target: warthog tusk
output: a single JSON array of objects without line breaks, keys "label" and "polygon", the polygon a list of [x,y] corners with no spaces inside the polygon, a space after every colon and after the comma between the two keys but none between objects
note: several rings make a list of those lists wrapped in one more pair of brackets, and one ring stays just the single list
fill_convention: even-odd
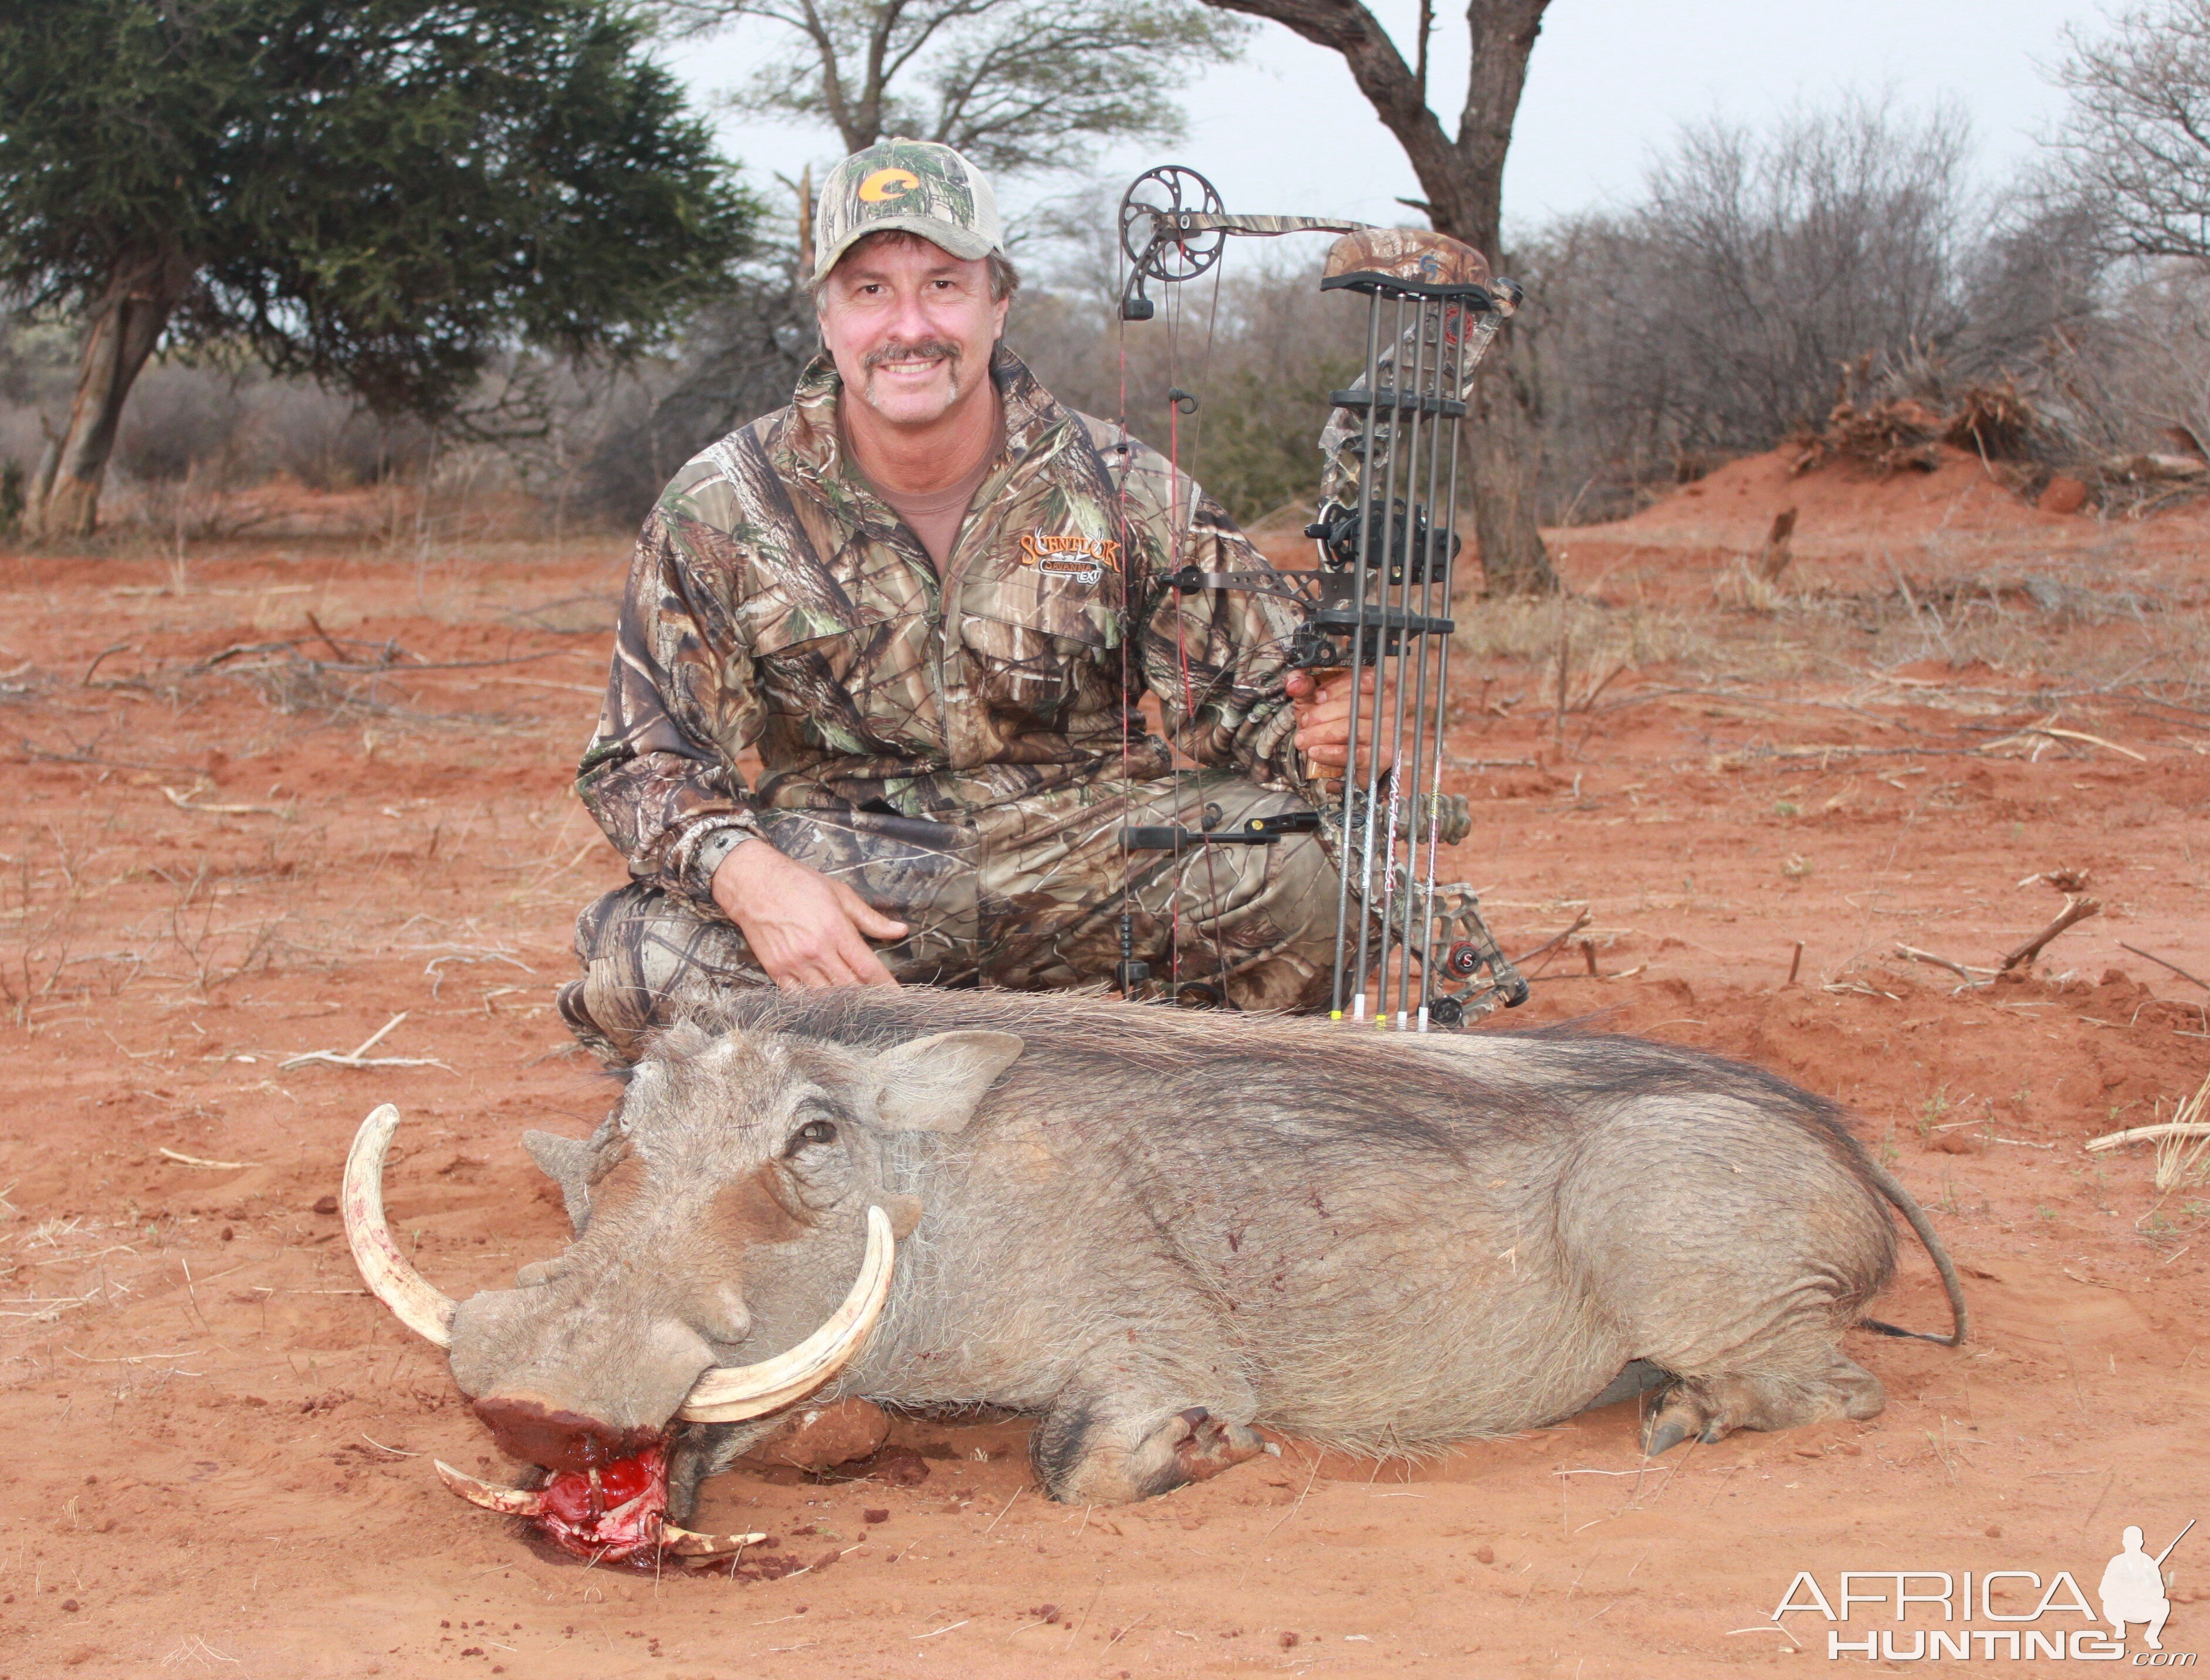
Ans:
[{"label": "warthog tusk", "polygon": [[795,1403],[829,1379],[856,1354],[877,1320],[886,1301],[892,1278],[896,1246],[890,1218],[879,1206],[868,1207],[867,1242],[860,1272],[843,1302],[823,1325],[800,1344],[766,1361],[741,1368],[711,1368],[700,1376],[677,1416],[688,1422],[727,1423],[761,1417]]},{"label": "warthog tusk", "polygon": [[694,1557],[723,1556],[740,1550],[743,1547],[760,1543],[767,1538],[764,1532],[717,1536],[693,1532],[663,1522],[660,1529],[660,1543],[663,1551],[678,1556]]},{"label": "warthog tusk", "polygon": [[402,1254],[387,1226],[382,1200],[382,1181],[386,1153],[400,1117],[396,1107],[386,1103],[371,1111],[361,1124],[349,1153],[342,1181],[341,1202],[345,1228],[359,1271],[368,1288],[408,1327],[441,1348],[450,1348],[456,1303],[430,1285]]},{"label": "warthog tusk", "polygon": [[468,1475],[440,1460],[432,1459],[436,1473],[449,1490],[474,1505],[504,1514],[528,1518],[540,1514],[542,1493],[491,1484]]}]

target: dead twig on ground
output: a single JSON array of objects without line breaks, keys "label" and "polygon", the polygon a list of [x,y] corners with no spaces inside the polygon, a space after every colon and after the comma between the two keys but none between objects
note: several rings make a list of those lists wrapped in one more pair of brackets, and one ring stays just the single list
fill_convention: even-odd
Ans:
[{"label": "dead twig on ground", "polygon": [[181,1164],[197,1169],[221,1170],[241,1170],[257,1167],[259,1163],[218,1160],[191,1156],[161,1146],[156,1151],[162,1157]]},{"label": "dead twig on ground", "polygon": [[345,662],[348,656],[344,650],[325,629],[312,611],[309,609],[304,615],[308,625],[320,641],[329,649],[335,659],[341,662]]},{"label": "dead twig on ground", "polygon": [[2153,954],[2121,941],[2120,948],[2143,958],[2165,968],[2209,992],[2210,983],[2183,968]]},{"label": "dead twig on ground", "polygon": [[2054,728],[2046,723],[2026,727],[1987,745],[1987,750],[2020,742],[2031,735],[2081,743],[2104,748],[2139,763],[2147,763],[2146,756],[2130,748],[2085,732]]},{"label": "dead twig on ground", "polygon": [[2130,1143],[2177,1138],[2210,1137],[2210,1121],[2176,1121],[2128,1128],[2091,1139],[2083,1146],[2087,1152],[2100,1152]]},{"label": "dead twig on ground", "polygon": [[134,650],[137,644],[126,642],[112,644],[103,649],[93,657],[80,679],[80,686],[94,686],[92,678],[101,662],[113,654]]},{"label": "dead twig on ground", "polygon": [[21,740],[21,749],[31,758],[43,762],[82,764],[106,770],[126,770],[156,774],[191,774],[196,767],[175,764],[158,764],[112,759],[78,752],[61,752],[39,746],[27,738]]},{"label": "dead twig on ground", "polygon": [[2050,942],[2074,925],[2101,912],[2100,902],[2092,898],[2068,897],[2064,908],[2052,922],[2033,937],[2003,957],[1999,963],[1999,972],[2007,972],[2032,962]]},{"label": "dead twig on ground", "polygon": [[2207,1074],[2196,1090],[2180,1103],[2172,1121],[2127,1129],[2090,1140],[2085,1148],[2095,1153],[2135,1141],[2149,1141],[2155,1145],[2154,1184],[2160,1198],[2196,1175],[2210,1152],[2210,1121],[2204,1117],[2210,1109],[2210,1074]]},{"label": "dead twig on ground", "polygon": [[279,1064],[279,1072],[314,1064],[353,1068],[435,1066],[452,1071],[445,1063],[433,1058],[370,1057],[365,1054],[408,1018],[409,1012],[401,1012],[349,1053],[316,1051],[297,1055]]},{"label": "dead twig on ground", "polygon": [[259,805],[230,804],[216,805],[196,802],[190,795],[198,789],[183,793],[164,784],[160,789],[176,808],[201,813],[236,815],[264,814],[288,819],[293,813],[291,808]]},{"label": "dead twig on ground", "polygon": [[1591,916],[1585,910],[1579,914],[1571,925],[1536,947],[1513,959],[1514,967],[1523,967],[1528,963],[1552,954],[1590,923]]},{"label": "dead twig on ground", "polygon": [[1953,973],[1971,985],[1978,986],[1988,984],[1999,970],[1992,969],[1975,969],[1934,953],[1899,942],[1895,948],[1897,955],[1909,961],[1937,966]]}]

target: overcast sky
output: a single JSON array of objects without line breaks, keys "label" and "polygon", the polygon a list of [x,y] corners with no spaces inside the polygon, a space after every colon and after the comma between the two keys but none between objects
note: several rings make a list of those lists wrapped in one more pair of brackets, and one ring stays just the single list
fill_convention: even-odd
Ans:
[{"label": "overcast sky", "polygon": [[[1555,0],[1535,50],[1507,170],[1506,215],[1515,225],[1633,196],[1648,159],[1683,123],[1716,114],[1755,125],[1795,104],[1829,105],[1850,92],[1888,93],[1906,107],[1953,100],[1972,118],[1981,175],[1998,182],[2032,150],[2032,136],[2062,110],[2062,98],[2043,73],[2062,57],[2066,23],[2098,30],[2104,11],[2084,0]],[[1172,148],[1131,148],[1100,162],[1100,174],[1119,178],[1159,161],[1182,161],[1213,179],[1233,212],[1326,214],[1385,222],[1417,222],[1392,200],[1417,190],[1400,150],[1357,92],[1339,57],[1269,23],[1254,33],[1245,63],[1211,73],[1187,96],[1189,137]],[[841,154],[833,133],[723,118],[723,142],[759,182]],[[734,87],[763,51],[770,26],[750,22],[720,37],[674,49],[672,63],[702,97]],[[1464,84],[1466,30],[1445,3],[1434,50],[1435,65],[1457,70],[1457,86],[1438,86],[1435,100],[1451,130]],[[1417,0],[1368,0],[1401,41],[1407,40]],[[1042,189],[1013,186],[1004,194],[1011,214]]]}]

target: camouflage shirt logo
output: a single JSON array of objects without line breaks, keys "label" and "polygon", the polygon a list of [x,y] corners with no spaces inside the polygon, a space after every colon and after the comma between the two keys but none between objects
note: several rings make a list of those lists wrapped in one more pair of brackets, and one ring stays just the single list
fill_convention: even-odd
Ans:
[{"label": "camouflage shirt logo", "polygon": [[1114,540],[1074,535],[1057,535],[1037,529],[1023,534],[1019,540],[1019,564],[1049,575],[1062,577],[1089,586],[1098,583],[1105,570],[1120,571],[1120,547]]}]

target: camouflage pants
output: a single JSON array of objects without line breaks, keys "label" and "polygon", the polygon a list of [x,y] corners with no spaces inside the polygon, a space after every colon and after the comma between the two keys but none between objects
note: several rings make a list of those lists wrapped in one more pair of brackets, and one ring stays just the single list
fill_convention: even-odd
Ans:
[{"label": "camouflage pants", "polygon": [[[1205,771],[1128,789],[1096,785],[1056,790],[947,824],[855,811],[778,811],[763,814],[762,827],[777,850],[848,885],[872,906],[909,924],[909,937],[877,951],[898,982],[1042,991],[1110,981],[1121,954],[1123,826],[1172,823],[1216,829],[1310,808],[1294,795],[1261,789],[1233,772]],[[1328,1006],[1339,877],[1319,836],[1296,833],[1271,844],[1129,853],[1132,954],[1168,991],[1247,1009],[1301,1011]],[[640,1036],[722,987],[765,984],[741,931],[710,909],[649,886],[631,885],[605,895],[578,917],[575,949],[585,972],[560,993],[562,1015],[587,1046],[613,1062],[633,1060]]]}]

